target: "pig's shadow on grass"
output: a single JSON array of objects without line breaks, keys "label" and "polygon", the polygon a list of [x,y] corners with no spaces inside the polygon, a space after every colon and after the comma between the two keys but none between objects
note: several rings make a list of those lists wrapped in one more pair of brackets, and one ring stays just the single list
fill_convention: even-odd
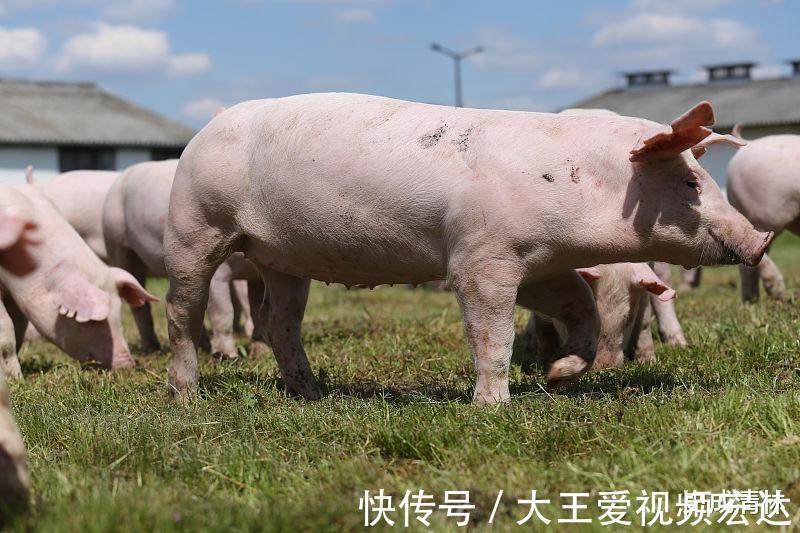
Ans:
[{"label": "pig's shadow on grass", "polygon": [[66,366],[65,364],[56,362],[46,359],[36,357],[32,358],[28,357],[20,357],[20,364],[23,375],[44,374],[49,372],[57,368]]}]

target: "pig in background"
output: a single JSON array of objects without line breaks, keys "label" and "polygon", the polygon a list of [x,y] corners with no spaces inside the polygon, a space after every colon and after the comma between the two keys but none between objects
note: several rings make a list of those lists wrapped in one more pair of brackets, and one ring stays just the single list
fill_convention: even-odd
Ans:
[{"label": "pig in background", "polygon": [[[769,135],[749,142],[736,153],[729,163],[727,193],[731,205],[744,215],[755,227],[773,232],[777,235],[786,229],[800,236],[800,135]],[[740,266],[742,300],[746,302],[758,301],[759,295],[759,278],[763,284],[766,292],[772,299],[782,300],[785,295],[784,279],[778,267],[766,253],[761,262],[755,267],[744,265]],[[734,128],[734,135],[741,137],[741,126]]]},{"label": "pig in background", "polygon": [[[800,167],[800,135],[785,134],[769,136],[750,141],[734,155],[728,166],[727,194],[729,202],[757,228],[773,231],[777,236],[786,229],[800,235],[800,182],[797,178]],[[781,301],[785,296],[785,282],[780,270],[766,252],[757,267],[740,266],[742,302],[754,302],[759,300],[759,280],[764,286],[765,291],[771,299]],[[701,284],[702,268],[683,271],[681,282],[681,289],[697,288]],[[742,139],[742,126],[738,123],[733,129],[732,136]]]},{"label": "pig in background", "polygon": [[[659,263],[660,276],[646,263],[619,263],[579,269],[578,273],[587,281],[595,298],[600,321],[599,334],[593,368],[621,367],[626,359],[642,362],[655,361],[655,349],[650,328],[651,318],[651,309],[655,311],[662,337],[666,343],[679,346],[686,346],[685,337],[675,314],[673,300],[676,294],[661,277],[669,277],[669,265]],[[532,313],[522,337],[522,354],[521,363],[523,371],[530,372],[536,362],[546,367],[556,357],[564,336],[563,327],[555,321],[541,317],[537,317]]]},{"label": "pig in background", "polygon": [[[30,487],[30,479],[28,473],[25,448],[21,435],[12,415],[9,393],[4,372],[0,368],[0,528],[5,514],[25,505]],[[33,221],[22,216],[14,210],[2,209],[0,213],[0,266],[15,275],[22,276],[30,273],[37,267],[30,248],[36,244],[30,235],[37,228]]]},{"label": "pig in background", "polygon": [[17,185],[0,185],[0,208],[17,213],[37,226],[34,236],[38,244],[29,251],[36,264],[35,269],[24,276],[0,265],[0,290],[3,307],[0,311],[0,345],[3,351],[0,366],[9,377],[21,377],[21,368],[16,355],[29,320],[44,337],[80,362],[94,362],[103,368],[112,369],[135,365],[123,335],[121,319],[121,297],[133,306],[157,299],[145,291],[129,273],[119,268],[110,268],[104,264],[43,194],[30,184]]},{"label": "pig in background", "polygon": [[[131,166],[118,176],[106,196],[102,212],[103,231],[109,264],[122,268],[131,273],[143,287],[148,277],[165,277],[163,237],[172,185],[178,160],[166,160],[141,163]],[[233,328],[235,312],[231,295],[231,285],[234,280],[247,280],[247,290],[240,290],[239,304],[243,309],[245,300],[252,313],[259,311],[264,295],[263,284],[254,268],[239,253],[220,266],[211,284],[211,295],[209,299],[208,315],[212,328],[210,351],[232,358],[237,356]],[[141,338],[141,348],[144,353],[159,351],[161,346],[155,331],[150,305],[145,301],[144,305],[131,309]],[[253,321],[251,349],[261,350],[266,338],[260,321]],[[175,206],[179,211],[183,206]]]},{"label": "pig in background", "polygon": [[[302,345],[300,330],[311,278],[348,285],[421,282],[448,278],[460,305],[477,373],[474,401],[482,404],[509,400],[508,375],[514,336],[514,308],[522,286],[532,308],[549,317],[564,312],[568,337],[546,380],[553,385],[576,379],[593,364],[596,343],[579,340],[597,326],[594,296],[574,269],[598,264],[654,260],[678,264],[758,263],[773,235],[757,231],[725,201],[720,191],[690,150],[732,139],[712,133],[713,111],[708,101],[699,104],[667,126],[632,117],[582,116],[451,108],[355,94],[314,94],[241,103],[220,114],[193,138],[182,155],[173,186],[164,243],[170,286],[167,305],[173,359],[169,374],[170,387],[181,396],[194,394],[198,381],[196,349],[212,276],[220,264],[238,250],[255,263],[269,289],[265,324],[287,389],[308,399],[320,398],[321,392]],[[558,285],[562,294],[572,293],[569,310],[557,309],[546,295]]]}]

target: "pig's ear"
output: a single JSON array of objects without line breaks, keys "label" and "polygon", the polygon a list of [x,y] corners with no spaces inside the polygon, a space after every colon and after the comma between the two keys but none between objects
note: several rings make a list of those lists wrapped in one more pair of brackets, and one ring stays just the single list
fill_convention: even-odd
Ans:
[{"label": "pig's ear", "polygon": [[731,133],[731,135],[740,139],[743,139],[742,131],[743,127],[742,123],[736,123],[733,127]]},{"label": "pig's ear", "polygon": [[647,264],[643,263],[634,263],[633,270],[634,283],[640,287],[657,296],[660,301],[667,301],[676,298],[677,294],[673,289],[663,282]]},{"label": "pig's ear", "polygon": [[739,137],[732,135],[724,135],[713,133],[691,148],[693,154],[695,158],[699,158],[706,153],[708,146],[719,143],[724,143],[738,147],[744,146],[748,143]]},{"label": "pig's ear", "polygon": [[579,268],[575,270],[585,281],[590,282],[597,280],[601,277],[601,273],[597,267],[588,267],[584,268]]},{"label": "pig's ear", "polygon": [[27,233],[36,228],[36,224],[28,221],[16,215],[0,216],[0,250],[9,248],[17,244],[23,237]]},{"label": "pig's ear", "polygon": [[69,318],[74,318],[77,322],[84,323],[90,321],[102,321],[108,318],[110,310],[109,295],[80,275],[71,275],[63,280],[57,290],[57,300],[59,307],[59,313]]},{"label": "pig's ear", "polygon": [[133,307],[138,307],[143,305],[148,301],[158,302],[159,299],[146,291],[135,278],[135,277],[128,272],[122,269],[110,266],[111,276],[115,283],[119,294],[127,303]]},{"label": "pig's ear", "polygon": [[669,127],[659,128],[644,135],[642,139],[630,153],[630,161],[636,162],[669,158],[677,155],[686,150],[691,148],[713,133],[709,127],[714,123],[713,108],[709,102],[703,101],[673,121]]},{"label": "pig's ear", "polygon": [[34,184],[35,180],[34,181],[33,168],[31,165],[28,165],[25,170],[25,174],[26,182],[29,184]]}]

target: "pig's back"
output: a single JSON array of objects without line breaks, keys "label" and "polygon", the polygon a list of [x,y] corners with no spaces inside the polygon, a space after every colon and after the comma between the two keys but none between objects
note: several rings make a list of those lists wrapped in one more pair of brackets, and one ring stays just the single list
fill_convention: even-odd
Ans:
[{"label": "pig's back", "polygon": [[39,187],[41,191],[57,208],[70,224],[101,259],[106,260],[106,251],[102,228],[102,209],[107,194],[120,172],[112,171],[90,171],[78,170],[61,174],[50,181],[42,183]]}]

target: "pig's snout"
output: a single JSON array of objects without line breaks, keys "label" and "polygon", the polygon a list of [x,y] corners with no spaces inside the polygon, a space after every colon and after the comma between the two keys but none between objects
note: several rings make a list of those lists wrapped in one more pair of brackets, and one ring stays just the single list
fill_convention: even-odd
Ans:
[{"label": "pig's snout", "polygon": [[766,252],[773,240],[775,236],[774,232],[770,231],[765,233],[759,233],[755,243],[750,249],[742,254],[742,262],[748,266],[754,267],[759,264],[763,256]]}]

